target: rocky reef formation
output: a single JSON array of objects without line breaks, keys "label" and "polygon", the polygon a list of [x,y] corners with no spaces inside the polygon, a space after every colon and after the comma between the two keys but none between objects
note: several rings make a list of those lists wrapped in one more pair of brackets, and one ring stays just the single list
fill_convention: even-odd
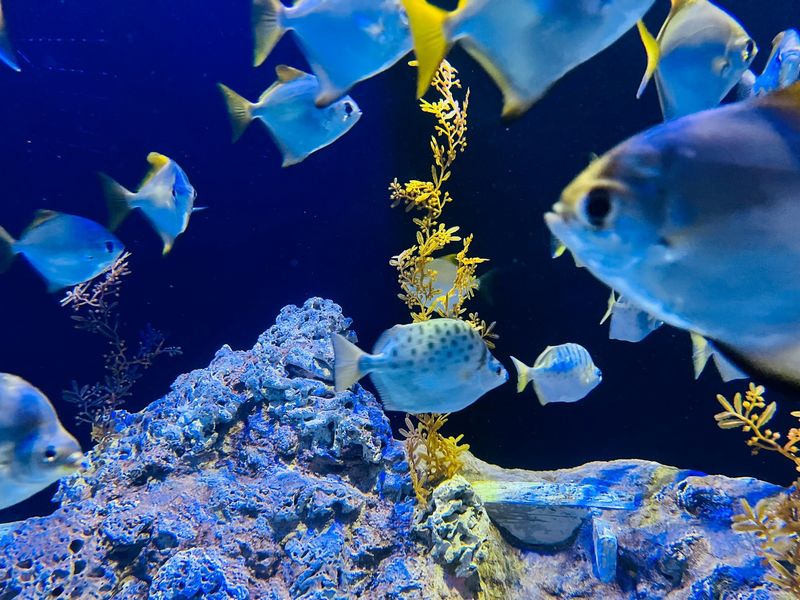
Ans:
[{"label": "rocky reef formation", "polygon": [[[781,489],[755,480],[712,477],[640,461],[617,461],[552,472],[507,471],[470,457],[462,474],[437,487],[427,507],[416,507],[404,454],[375,398],[362,388],[336,395],[332,387],[330,333],[347,331],[350,324],[336,304],[316,298],[299,307],[287,306],[249,352],[221,348],[209,367],[179,377],[168,394],[138,414],[115,413],[116,431],[91,451],[88,469],[62,482],[56,497],[61,506],[49,517],[29,519],[0,533],[0,600],[57,598],[86,599],[385,599],[482,598],[523,599],[616,598],[771,599],[752,540],[730,532],[730,520],[744,496],[752,503]],[[538,522],[553,524],[563,533],[543,538]]]}]

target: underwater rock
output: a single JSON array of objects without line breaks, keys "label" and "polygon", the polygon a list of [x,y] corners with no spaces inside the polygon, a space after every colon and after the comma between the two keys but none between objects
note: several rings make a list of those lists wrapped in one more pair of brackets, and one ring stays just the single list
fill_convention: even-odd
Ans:
[{"label": "underwater rock", "polygon": [[[137,414],[114,413],[115,430],[90,453],[87,469],[62,481],[54,514],[0,527],[0,600],[58,598],[83,599],[316,599],[412,600],[482,598],[489,600],[622,599],[760,600],[772,597],[752,536],[733,534],[729,525],[743,497],[752,504],[783,489],[755,480],[709,476],[637,460],[596,462],[572,469],[544,472],[501,469],[466,454],[463,473],[434,489],[429,505],[416,508],[402,444],[393,439],[389,423],[376,399],[360,386],[339,395],[333,392],[329,335],[351,325],[336,304],[314,297],[301,307],[287,306],[249,352],[221,348],[209,367],[180,376],[168,394]],[[512,514],[516,510],[577,511],[574,527],[558,543],[532,545],[513,536],[524,530],[503,526],[502,514]],[[528,535],[544,535],[528,526]]]}]

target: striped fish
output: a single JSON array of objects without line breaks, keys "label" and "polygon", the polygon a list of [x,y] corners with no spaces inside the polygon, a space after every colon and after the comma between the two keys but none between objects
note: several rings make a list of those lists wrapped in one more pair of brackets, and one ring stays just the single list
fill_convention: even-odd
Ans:
[{"label": "striped fish", "polygon": [[529,382],[533,383],[534,390],[541,405],[556,402],[577,402],[583,398],[602,381],[602,373],[594,363],[589,353],[584,347],[574,343],[569,343],[556,346],[548,346],[539,356],[531,368],[518,359],[511,357],[518,374],[517,392],[522,392]]}]

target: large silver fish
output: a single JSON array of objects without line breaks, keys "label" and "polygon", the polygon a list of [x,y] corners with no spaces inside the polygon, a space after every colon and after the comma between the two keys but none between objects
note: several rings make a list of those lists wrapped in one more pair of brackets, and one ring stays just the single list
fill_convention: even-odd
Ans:
[{"label": "large silver fish", "polygon": [[654,0],[461,0],[456,11],[447,12],[422,0],[402,0],[408,13],[419,69],[417,94],[421,96],[426,90],[442,60],[454,42],[459,41],[466,51],[478,61],[502,91],[504,101],[503,116],[514,116],[523,113],[557,81],[574,68],[595,56],[615,42],[641,19],[653,4]]},{"label": "large silver fish", "polygon": [[733,353],[747,366],[800,385],[800,83],[782,91],[670,121],[627,140],[594,162],[565,189],[560,199],[545,217],[548,227],[594,275],[648,313],[669,324],[699,334]]},{"label": "large silver fish", "polygon": [[78,443],[62,426],[48,398],[39,390],[18,376],[0,372],[0,510],[20,502],[44,489],[56,481],[78,469],[84,458]]},{"label": "large silver fish", "polygon": [[365,353],[341,335],[335,334],[332,339],[335,356],[335,386],[337,392],[344,391],[369,373],[386,410],[414,413],[446,413],[458,411],[471,404],[484,394],[505,382],[508,377],[506,370],[492,355],[478,332],[463,320],[442,318],[406,325],[398,325],[384,332],[374,347],[372,355]]},{"label": "large silver fish", "polygon": [[648,65],[637,95],[641,96],[651,77],[655,78],[664,119],[669,120],[717,106],[742,78],[758,52],[756,44],[740,24],[730,15],[707,0],[672,0],[672,9],[657,38],[653,39],[642,23],[637,23],[648,57]]}]

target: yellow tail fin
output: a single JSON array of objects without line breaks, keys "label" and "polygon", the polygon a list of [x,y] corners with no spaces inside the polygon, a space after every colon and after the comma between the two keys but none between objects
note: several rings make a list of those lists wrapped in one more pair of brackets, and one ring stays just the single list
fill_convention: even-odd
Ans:
[{"label": "yellow tail fin", "polygon": [[517,358],[510,356],[517,372],[517,392],[521,393],[530,381],[530,368]]},{"label": "yellow tail fin", "polygon": [[239,139],[253,119],[252,112],[253,104],[223,84],[218,84],[226,102],[230,118],[232,129],[232,141],[235,142]]},{"label": "yellow tail fin", "polygon": [[252,24],[254,36],[254,66],[260,66],[265,60],[282,36],[285,30],[280,21],[284,8],[279,0],[254,0],[252,11]]},{"label": "yellow tail fin", "polygon": [[402,0],[402,4],[407,12],[418,66],[417,97],[422,97],[427,90],[434,76],[446,54],[450,43],[445,36],[444,26],[449,13],[442,9],[430,4],[424,0]]},{"label": "yellow tail fin", "polygon": [[345,391],[354,385],[364,374],[360,367],[360,359],[366,354],[354,344],[349,341],[342,335],[334,333],[331,337],[334,353],[334,365],[335,391],[338,393]]},{"label": "yellow tail fin", "polygon": [[14,249],[15,240],[4,228],[0,227],[0,273],[7,271],[10,267],[14,259],[16,253]]},{"label": "yellow tail fin", "polygon": [[648,30],[642,20],[638,20],[637,26],[641,39],[646,51],[647,57],[647,65],[646,70],[637,92],[637,99],[641,97],[649,82],[652,78],[657,68],[660,61],[660,49],[657,41]]},{"label": "yellow tail fin", "polygon": [[118,228],[131,210],[130,201],[135,195],[110,177],[103,173],[99,173],[101,183],[106,200],[109,214],[109,229],[112,231]]}]

